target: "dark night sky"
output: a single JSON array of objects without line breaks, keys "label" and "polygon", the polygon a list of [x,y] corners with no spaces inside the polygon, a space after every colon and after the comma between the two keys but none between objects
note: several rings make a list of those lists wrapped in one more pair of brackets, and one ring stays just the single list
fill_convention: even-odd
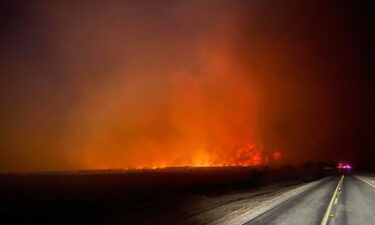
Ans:
[{"label": "dark night sky", "polygon": [[[260,164],[297,163],[308,161],[328,161],[349,160],[357,166],[372,165],[375,157],[375,101],[373,69],[373,25],[370,21],[371,9],[369,1],[336,1],[332,0],[304,1],[273,1],[269,0],[239,1],[220,0],[192,1],[159,0],[155,1],[1,1],[0,28],[0,171],[68,170],[73,169],[145,167],[200,165],[226,165],[242,163]],[[280,159],[271,159],[276,152],[282,154]],[[249,154],[245,156],[236,156],[239,152]]]}]

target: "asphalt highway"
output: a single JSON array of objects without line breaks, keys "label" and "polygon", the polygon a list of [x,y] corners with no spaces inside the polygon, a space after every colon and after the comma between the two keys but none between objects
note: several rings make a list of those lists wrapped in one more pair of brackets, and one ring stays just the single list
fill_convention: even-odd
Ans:
[{"label": "asphalt highway", "polygon": [[261,215],[246,223],[246,225],[268,225],[272,224],[281,225],[335,225],[352,225],[356,224],[361,225],[375,225],[375,188],[359,179],[354,176],[343,175],[341,176],[333,177],[326,180],[314,187],[292,198]]}]

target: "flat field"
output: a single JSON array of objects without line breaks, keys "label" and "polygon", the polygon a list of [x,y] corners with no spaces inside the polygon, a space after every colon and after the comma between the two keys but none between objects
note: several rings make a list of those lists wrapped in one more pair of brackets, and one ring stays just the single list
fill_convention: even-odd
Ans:
[{"label": "flat field", "polygon": [[170,168],[150,170],[102,170],[17,174],[0,174],[1,212],[3,219],[11,219],[12,224],[109,224],[202,224],[213,223],[229,211],[238,210],[238,202],[250,202],[255,198],[261,196],[268,196],[329,175],[318,166],[310,166],[292,167],[288,166],[275,168],[259,167],[244,167]]}]

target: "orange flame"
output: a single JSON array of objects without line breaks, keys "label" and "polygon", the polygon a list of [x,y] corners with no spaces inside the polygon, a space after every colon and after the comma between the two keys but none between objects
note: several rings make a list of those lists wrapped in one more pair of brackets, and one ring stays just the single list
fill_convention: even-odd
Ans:
[{"label": "orange flame", "polygon": [[[194,51],[194,57],[183,57],[183,61],[186,66],[175,66],[173,60],[168,60],[164,66],[144,67],[150,64],[148,57],[142,60],[132,68],[133,74],[129,75],[129,67],[118,71],[118,78],[106,85],[100,85],[100,90],[96,90],[94,95],[90,92],[82,99],[82,115],[88,115],[72,122],[78,136],[77,141],[74,145],[82,155],[80,162],[84,168],[154,168],[191,166],[195,167],[218,166],[256,166],[268,163],[262,149],[257,147],[256,132],[256,122],[258,110],[258,92],[254,80],[231,54],[233,41],[231,36],[223,35],[216,35],[236,32],[231,23],[226,22],[210,31],[214,36],[203,35],[196,44],[196,48],[188,50],[189,54]],[[213,37],[216,44],[211,45]]]},{"label": "orange flame", "polygon": [[262,158],[261,151],[257,150],[254,144],[247,144],[247,145],[238,149],[235,156],[235,160],[234,165],[239,166],[256,166],[261,164],[262,162]]},{"label": "orange flame", "polygon": [[274,152],[272,155],[274,160],[280,160],[282,156],[283,155],[279,152]]}]

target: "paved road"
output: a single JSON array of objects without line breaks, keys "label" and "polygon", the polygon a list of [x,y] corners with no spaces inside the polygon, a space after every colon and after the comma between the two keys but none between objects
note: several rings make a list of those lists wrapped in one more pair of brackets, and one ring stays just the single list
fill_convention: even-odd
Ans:
[{"label": "paved road", "polygon": [[287,201],[256,218],[246,223],[246,225],[268,225],[272,224],[281,225],[318,225],[322,224],[327,225],[375,225],[375,188],[353,176],[345,176],[343,177],[333,177],[327,180],[307,191]]}]

